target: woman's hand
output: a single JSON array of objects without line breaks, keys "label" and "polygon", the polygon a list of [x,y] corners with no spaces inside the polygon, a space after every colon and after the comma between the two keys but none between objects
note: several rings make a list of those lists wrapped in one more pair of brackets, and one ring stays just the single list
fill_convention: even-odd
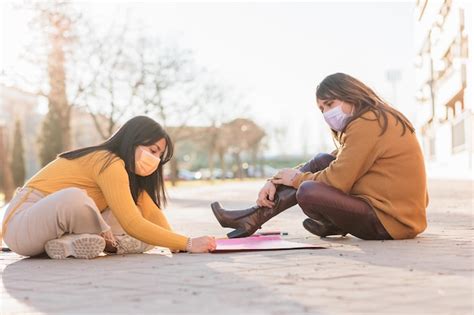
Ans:
[{"label": "woman's hand", "polygon": [[102,232],[101,231],[100,236],[102,236],[106,242],[106,251],[111,252],[115,252],[118,245],[118,241],[110,228],[108,231]]},{"label": "woman's hand", "polygon": [[276,175],[275,174],[271,180],[272,183],[277,184],[281,184],[287,186],[293,186],[293,183],[297,175],[301,174],[302,172],[296,169],[290,168],[280,170]]},{"label": "woman's hand", "polygon": [[276,188],[275,184],[270,181],[266,181],[268,182],[263,186],[258,195],[258,198],[256,202],[258,206],[262,207],[266,207],[270,208],[274,207],[275,203],[274,202],[274,197],[276,192]]},{"label": "woman's hand", "polygon": [[203,237],[192,238],[190,244],[191,244],[190,248],[187,248],[187,251],[191,253],[205,253],[216,250],[216,242],[214,237],[210,236],[201,236]]}]

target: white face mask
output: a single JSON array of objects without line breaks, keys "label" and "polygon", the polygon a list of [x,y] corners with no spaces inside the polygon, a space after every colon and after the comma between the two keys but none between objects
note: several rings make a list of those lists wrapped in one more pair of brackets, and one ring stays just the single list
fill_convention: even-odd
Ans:
[{"label": "white face mask", "polygon": [[340,105],[328,111],[323,113],[323,116],[325,120],[331,128],[337,131],[342,131],[346,125],[346,122],[351,115],[347,114],[342,111],[342,102]]}]

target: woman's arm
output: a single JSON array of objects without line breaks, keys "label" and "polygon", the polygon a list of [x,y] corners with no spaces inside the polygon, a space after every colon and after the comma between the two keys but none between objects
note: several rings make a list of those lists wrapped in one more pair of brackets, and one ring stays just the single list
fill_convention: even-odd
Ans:
[{"label": "woman's arm", "polygon": [[172,232],[165,228],[151,222],[144,218],[141,212],[135,204],[130,192],[128,176],[122,160],[111,163],[102,173],[96,172],[96,181],[103,193],[109,207],[126,233],[148,244],[186,251],[188,237]]},{"label": "woman's arm", "polygon": [[160,226],[169,231],[173,231],[166,217],[161,209],[157,207],[157,206],[145,190],[140,196],[138,203],[144,218],[155,224]]},{"label": "woman's arm", "polygon": [[322,182],[338,189],[344,192],[349,193],[354,183],[364,174],[370,169],[380,153],[379,141],[380,127],[377,121],[358,119],[352,122],[348,127],[341,147],[335,160],[325,169],[315,173],[305,173],[297,174],[292,183],[293,187],[298,188],[303,181],[312,180]]}]

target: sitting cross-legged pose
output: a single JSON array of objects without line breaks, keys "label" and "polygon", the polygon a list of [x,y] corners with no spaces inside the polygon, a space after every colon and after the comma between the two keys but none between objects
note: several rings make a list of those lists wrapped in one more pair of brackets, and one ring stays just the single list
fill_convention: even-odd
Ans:
[{"label": "sitting cross-legged pose", "polygon": [[338,149],[331,154],[320,154],[303,165],[292,169],[282,169],[268,181],[259,192],[256,206],[243,210],[228,211],[216,202],[211,205],[214,214],[222,226],[236,229],[228,234],[229,238],[251,236],[262,224],[283,211],[298,204],[309,218],[303,221],[303,226],[310,232],[321,237],[332,235],[344,235],[348,233],[365,240],[381,240],[413,238],[426,228],[426,209],[428,201],[425,167],[422,153],[412,125],[405,116],[382,100],[373,90],[360,81],[346,74],[336,73],[325,78],[316,89],[317,104],[333,133]]},{"label": "sitting cross-legged pose", "polygon": [[46,252],[50,258],[61,259],[70,256],[87,259],[96,257],[104,251],[119,253],[141,253],[156,246],[167,247],[173,251],[206,252],[214,250],[216,245],[214,237],[206,236],[191,238],[173,232],[160,207],[166,203],[163,175],[163,165],[169,161],[173,154],[173,145],[169,136],[157,122],[145,116],[138,116],[129,120],[112,136],[102,144],[63,153],[33,176],[23,187],[19,189],[7,208],[4,218],[2,231],[5,243],[16,253],[27,256],[34,256]]}]

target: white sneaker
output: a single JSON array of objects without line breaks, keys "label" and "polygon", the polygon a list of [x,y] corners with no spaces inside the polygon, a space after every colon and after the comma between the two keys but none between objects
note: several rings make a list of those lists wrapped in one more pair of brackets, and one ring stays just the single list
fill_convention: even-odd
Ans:
[{"label": "white sneaker", "polygon": [[137,254],[145,252],[154,248],[154,246],[145,243],[128,235],[115,235],[118,244],[117,249],[117,254]]},{"label": "white sneaker", "polygon": [[104,250],[106,242],[101,236],[90,234],[68,234],[60,238],[48,241],[45,246],[45,250],[49,257],[53,259],[64,259],[70,256],[77,258],[90,259],[97,257]]}]

